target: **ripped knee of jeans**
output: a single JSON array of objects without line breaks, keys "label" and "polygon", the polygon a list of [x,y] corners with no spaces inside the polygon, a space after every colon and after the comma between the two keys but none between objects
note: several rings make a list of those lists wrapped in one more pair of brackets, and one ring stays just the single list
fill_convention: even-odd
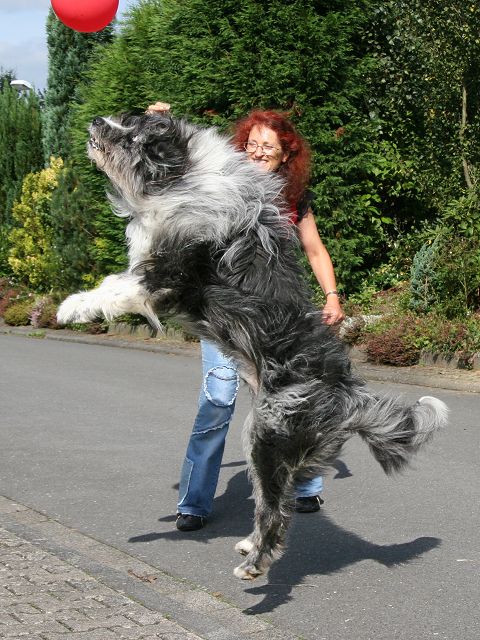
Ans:
[{"label": "ripped knee of jeans", "polygon": [[235,368],[227,366],[217,366],[208,371],[204,379],[204,391],[205,395],[210,402],[216,406],[223,407],[231,406],[235,402],[239,386],[239,377]]}]

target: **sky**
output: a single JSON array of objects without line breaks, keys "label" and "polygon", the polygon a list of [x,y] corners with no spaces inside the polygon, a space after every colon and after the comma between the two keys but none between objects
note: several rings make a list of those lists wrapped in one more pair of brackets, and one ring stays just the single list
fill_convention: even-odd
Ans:
[{"label": "sky", "polygon": [[[14,69],[17,79],[26,80],[39,90],[45,90],[47,76],[47,51],[45,27],[47,14],[51,5],[49,0],[0,0],[0,68],[7,70]],[[138,0],[119,0],[119,9],[116,17],[120,17],[127,8],[136,4]]]}]

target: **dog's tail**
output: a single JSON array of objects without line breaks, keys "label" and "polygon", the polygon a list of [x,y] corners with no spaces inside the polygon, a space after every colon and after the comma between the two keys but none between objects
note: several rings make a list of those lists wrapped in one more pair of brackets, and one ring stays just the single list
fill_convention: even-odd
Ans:
[{"label": "dog's tail", "polygon": [[445,403],[433,396],[425,396],[419,399],[417,403],[412,406],[404,406],[396,400],[391,398],[377,398],[370,395],[370,401],[365,404],[365,396],[362,409],[352,415],[349,427],[357,432],[365,440],[374,456],[388,475],[400,471],[409,464],[411,458],[423,444],[430,440],[435,431],[447,425],[448,409]]}]

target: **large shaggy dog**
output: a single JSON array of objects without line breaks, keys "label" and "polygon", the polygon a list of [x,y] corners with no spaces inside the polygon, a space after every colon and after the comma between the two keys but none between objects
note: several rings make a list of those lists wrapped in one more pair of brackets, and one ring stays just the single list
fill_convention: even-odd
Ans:
[{"label": "large shaggy dog", "polygon": [[109,319],[126,312],[140,313],[160,329],[158,314],[169,310],[180,315],[196,334],[218,344],[223,352],[237,360],[253,392],[253,406],[245,426],[245,446],[255,499],[255,528],[250,537],[235,546],[246,558],[234,571],[239,578],[252,579],[265,572],[281,551],[292,512],[295,477],[317,475],[334,462],[346,440],[358,432],[387,474],[400,470],[435,430],[446,423],[447,408],[440,400],[426,396],[410,407],[391,399],[374,396],[353,372],[342,344],[322,321],[322,314],[312,304],[296,254],[297,240],[280,198],[282,183],[274,174],[260,171],[214,129],[197,127],[164,114],[93,119],[87,154],[110,179],[115,191],[110,197],[117,213],[130,219],[126,231],[129,249],[129,267],[125,272],[107,277],[97,289],[72,295],[63,302],[57,316],[61,323],[90,321],[101,315]]}]

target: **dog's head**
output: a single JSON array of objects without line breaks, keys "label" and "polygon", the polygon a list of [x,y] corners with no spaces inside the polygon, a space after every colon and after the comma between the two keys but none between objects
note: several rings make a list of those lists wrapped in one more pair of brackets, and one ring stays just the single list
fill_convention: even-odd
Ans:
[{"label": "dog's head", "polygon": [[88,155],[110,179],[115,187],[124,195],[132,198],[157,194],[172,181],[184,174],[187,167],[187,149],[189,137],[180,122],[165,114],[154,114],[132,115],[125,114],[114,118],[95,117],[89,128]]}]

